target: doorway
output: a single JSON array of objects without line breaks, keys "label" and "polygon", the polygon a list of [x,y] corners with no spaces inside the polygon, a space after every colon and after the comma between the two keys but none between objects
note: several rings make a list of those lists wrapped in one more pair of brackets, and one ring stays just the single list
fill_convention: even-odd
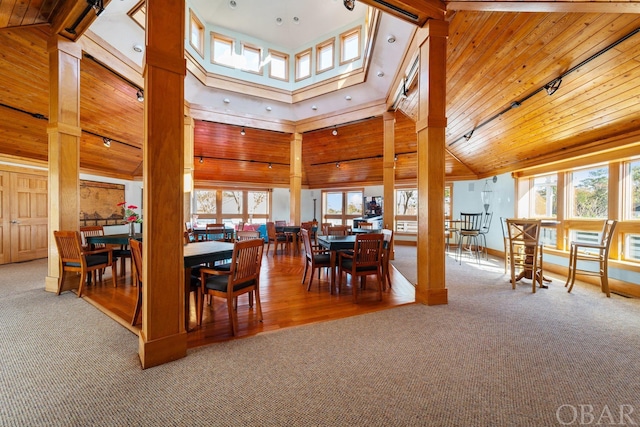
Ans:
[{"label": "doorway", "polygon": [[0,170],[0,264],[19,262],[48,257],[48,196],[47,175],[41,175]]}]

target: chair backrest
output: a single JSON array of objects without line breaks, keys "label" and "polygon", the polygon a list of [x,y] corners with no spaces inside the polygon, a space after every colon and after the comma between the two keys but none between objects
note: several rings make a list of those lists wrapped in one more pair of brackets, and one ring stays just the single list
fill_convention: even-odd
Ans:
[{"label": "chair backrest", "polygon": [[500,217],[502,231],[503,237],[504,239],[508,239],[509,237],[508,231],[507,220],[505,217]]},{"label": "chair backrest", "polygon": [[327,230],[327,235],[340,236],[345,236],[349,234],[350,228],[349,226],[343,225],[340,225],[336,226],[329,226]]},{"label": "chair backrest", "polygon": [[312,260],[314,255],[313,252],[313,248],[311,238],[311,233],[308,229],[304,228],[301,228],[300,232],[301,234],[305,252],[305,256],[308,260]]},{"label": "chair backrest", "polygon": [[373,223],[365,222],[359,222],[358,224],[358,228],[363,228],[372,229],[373,227]]},{"label": "chair backrest", "polygon": [[185,231],[190,232],[192,231],[191,224],[191,222],[185,222]]},{"label": "chair backrest", "polygon": [[[80,227],[81,243],[83,247],[89,246],[86,240],[86,237],[97,236],[104,236],[104,231],[103,226],[96,225],[98,226],[84,226]],[[99,249],[97,248],[102,248],[106,246],[105,244],[94,244],[94,248]]]},{"label": "chair backrest", "polygon": [[240,241],[252,239],[259,239],[260,235],[259,231],[242,230],[236,232],[236,240]]},{"label": "chair backrest", "polygon": [[321,223],[321,228],[323,236],[324,235],[328,235],[328,228],[334,225],[331,223]]},{"label": "chair backrest", "polygon": [[478,213],[460,213],[460,231],[480,231],[481,227],[481,223],[483,214],[482,212]]},{"label": "chair backrest", "polygon": [[384,243],[383,249],[385,253],[389,253],[391,249],[393,243],[393,239],[394,235],[393,230],[387,229],[383,229],[382,232]]},{"label": "chair backrest", "polygon": [[507,226],[509,238],[512,248],[514,245],[529,246],[537,246],[539,241],[539,237],[541,226],[541,220],[521,219],[507,219]]},{"label": "chair backrest", "polygon": [[142,242],[135,239],[129,239],[129,245],[131,249],[131,257],[137,279],[137,284],[142,284]]},{"label": "chair backrest", "polygon": [[273,222],[268,222],[266,223],[267,233],[269,240],[275,240],[277,236],[275,225],[275,223]]},{"label": "chair backrest", "polygon": [[617,221],[613,220],[605,220],[604,222],[603,229],[601,233],[601,240],[600,244],[604,247],[605,254],[608,256],[609,249],[611,244],[613,234],[617,225]]},{"label": "chair backrest", "polygon": [[208,237],[211,238],[220,240],[224,239],[225,227],[225,225],[221,223],[207,223],[206,226],[206,232],[207,236],[214,236],[212,237]]},{"label": "chair backrest", "polygon": [[258,281],[259,277],[264,246],[263,242],[258,239],[251,239],[242,241],[235,241],[234,246],[228,286],[228,292],[234,289],[234,285],[242,284],[254,280]]},{"label": "chair backrest", "polygon": [[383,234],[375,233],[371,233],[367,234],[360,234],[356,236],[354,248],[354,263],[356,267],[364,267],[377,265],[381,265],[381,260],[383,248],[384,238]]},{"label": "chair backrest", "polygon": [[81,237],[79,231],[54,231],[54,236],[60,259],[62,263],[70,263],[68,262],[78,263],[82,263],[82,256]]},{"label": "chair backrest", "polygon": [[485,214],[482,221],[481,230],[482,233],[487,233],[489,232],[493,214],[493,212],[490,212]]}]

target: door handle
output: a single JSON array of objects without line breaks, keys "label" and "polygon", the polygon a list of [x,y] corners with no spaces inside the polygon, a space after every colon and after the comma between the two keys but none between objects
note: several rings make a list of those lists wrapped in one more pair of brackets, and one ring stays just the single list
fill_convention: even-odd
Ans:
[{"label": "door handle", "polygon": [[13,220],[9,222],[12,224],[20,224],[20,221],[16,220]]}]

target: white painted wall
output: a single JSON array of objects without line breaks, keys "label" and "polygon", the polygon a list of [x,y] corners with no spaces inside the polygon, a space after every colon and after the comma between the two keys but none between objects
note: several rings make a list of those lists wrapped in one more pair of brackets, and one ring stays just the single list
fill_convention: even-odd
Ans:
[{"label": "white painted wall", "polygon": [[289,222],[290,214],[290,192],[288,188],[274,188],[272,194],[272,221],[280,220],[284,220]]},{"label": "white painted wall", "polygon": [[[84,180],[107,183],[122,184],[125,186],[125,200],[127,204],[131,204],[141,207],[137,210],[144,220],[144,212],[142,204],[142,181],[132,181],[106,177],[84,174],[80,174],[80,179]],[[105,234],[113,234],[128,233],[128,225],[122,225],[113,225],[105,226],[104,229]],[[141,232],[141,224],[136,224],[136,231]]]},{"label": "white painted wall", "polygon": [[[489,185],[493,193],[493,200],[489,209],[493,213],[493,217],[487,237],[487,246],[493,250],[503,251],[503,237],[500,222],[500,217],[506,217],[510,218],[514,216],[515,181],[510,174],[504,174],[497,176],[497,182],[493,183],[489,178]],[[482,180],[464,181],[454,182],[453,187],[453,195],[452,216],[454,219],[459,217],[460,213],[467,213],[484,212],[481,196],[486,180]]]}]

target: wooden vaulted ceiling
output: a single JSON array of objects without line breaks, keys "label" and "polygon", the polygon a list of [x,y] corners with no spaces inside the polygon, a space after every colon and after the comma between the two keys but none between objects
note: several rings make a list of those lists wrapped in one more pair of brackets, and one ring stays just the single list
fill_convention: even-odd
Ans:
[{"label": "wooden vaulted ceiling", "polygon": [[[590,8],[591,13],[580,13],[570,2],[562,3],[565,10],[533,13],[469,10],[473,3],[455,2],[459,10],[448,10],[449,32],[447,58],[447,82],[446,177],[451,180],[484,177],[568,158],[591,151],[609,149],[640,141],[640,46],[640,14]],[[28,2],[0,0],[0,132],[0,155],[45,161],[47,157],[47,128],[49,86],[46,41],[52,29],[53,10],[64,2]],[[136,100],[136,88],[93,59],[84,57],[81,64],[81,168],[87,172],[126,178],[141,177],[143,105]],[[291,134],[247,128],[243,137],[239,127],[197,120],[195,124],[195,179],[199,181],[289,185],[289,145]],[[373,117],[337,126],[337,137],[329,127],[303,133],[303,184],[313,188],[350,185],[382,184],[382,117]],[[399,103],[396,115],[396,180],[410,182],[416,179],[416,147],[417,91],[414,85],[406,98]],[[542,87],[562,75],[561,87],[551,96]],[[103,136],[112,140],[110,149],[103,145]],[[629,37],[605,51],[625,36]]]}]

